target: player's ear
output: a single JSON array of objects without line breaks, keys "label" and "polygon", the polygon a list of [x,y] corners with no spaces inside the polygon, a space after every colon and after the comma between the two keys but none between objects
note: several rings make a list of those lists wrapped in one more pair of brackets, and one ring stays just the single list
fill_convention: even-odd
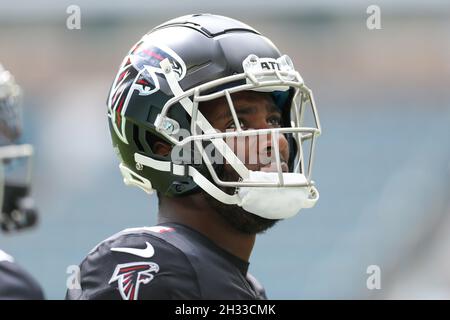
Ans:
[{"label": "player's ear", "polygon": [[166,143],[162,141],[158,141],[156,142],[155,142],[152,149],[153,149],[154,153],[161,156],[168,156],[171,150],[171,146]]}]

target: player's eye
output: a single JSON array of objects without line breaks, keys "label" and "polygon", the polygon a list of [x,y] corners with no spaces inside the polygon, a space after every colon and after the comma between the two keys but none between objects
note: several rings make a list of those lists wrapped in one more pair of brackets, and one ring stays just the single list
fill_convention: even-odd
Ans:
[{"label": "player's eye", "polygon": [[[232,121],[234,120],[230,121],[226,128],[227,129],[236,129],[236,125],[234,121]],[[245,130],[246,128],[246,127],[243,120],[242,119],[238,119],[240,127],[241,127],[241,129]]]},{"label": "player's eye", "polygon": [[281,123],[282,121],[280,116],[279,115],[276,115],[269,117],[267,121],[270,126],[277,127],[281,127]]}]

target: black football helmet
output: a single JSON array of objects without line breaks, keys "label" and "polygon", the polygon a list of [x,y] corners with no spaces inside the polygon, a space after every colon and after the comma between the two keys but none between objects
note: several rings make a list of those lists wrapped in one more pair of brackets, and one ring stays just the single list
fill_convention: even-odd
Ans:
[{"label": "black football helmet", "polygon": [[[125,57],[113,82],[107,102],[109,123],[113,145],[120,160],[120,168],[126,184],[138,186],[149,193],[156,190],[167,196],[181,196],[203,190],[225,204],[236,204],[237,194],[231,195],[222,191],[219,187],[298,187],[307,188],[312,200],[317,200],[318,193],[311,178],[315,139],[322,131],[311,91],[305,85],[302,78],[287,55],[283,55],[270,40],[248,25],[230,18],[208,14],[196,14],[177,18],[161,24],[143,36],[131,49]],[[290,184],[283,180],[278,156],[278,182],[253,181],[246,167],[227,145],[226,139],[231,137],[257,135],[262,133],[283,134],[288,138],[290,146],[289,168],[291,173],[302,174],[303,180]],[[241,130],[232,101],[232,94],[244,90],[269,92],[282,113],[283,127],[265,130]],[[233,132],[216,132],[199,110],[199,103],[226,96],[237,129]],[[221,164],[211,160],[211,153],[204,152],[208,149],[220,154],[241,177],[235,182],[223,181],[219,178]],[[171,146],[173,152],[165,157],[157,154],[153,148],[155,141],[162,141]],[[308,118],[311,125],[304,125]]]}]

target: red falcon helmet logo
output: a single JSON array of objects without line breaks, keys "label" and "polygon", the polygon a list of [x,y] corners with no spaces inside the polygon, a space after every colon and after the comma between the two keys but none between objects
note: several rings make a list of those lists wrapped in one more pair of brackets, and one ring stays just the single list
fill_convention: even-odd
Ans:
[{"label": "red falcon helmet logo", "polygon": [[139,291],[140,284],[148,284],[155,276],[151,273],[156,273],[159,271],[159,267],[156,263],[148,262],[139,262],[135,263],[131,263],[121,264],[117,265],[113,274],[108,284],[118,281],[118,288],[121,295],[124,300],[137,300]]}]

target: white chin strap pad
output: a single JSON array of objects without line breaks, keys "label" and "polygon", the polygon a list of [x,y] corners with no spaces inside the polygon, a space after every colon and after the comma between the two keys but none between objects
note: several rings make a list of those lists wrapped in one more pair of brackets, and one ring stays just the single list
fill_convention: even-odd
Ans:
[{"label": "white chin strap pad", "polygon": [[[289,185],[298,184],[306,184],[306,179],[303,174],[295,173],[283,173],[284,187],[241,187],[238,192],[241,201],[237,204],[245,210],[261,217],[269,219],[285,219],[294,216],[303,208],[310,208],[315,205],[319,197],[319,193],[314,186],[304,187],[289,187]],[[250,171],[249,182],[263,182],[278,183],[278,173],[272,172]]]}]

